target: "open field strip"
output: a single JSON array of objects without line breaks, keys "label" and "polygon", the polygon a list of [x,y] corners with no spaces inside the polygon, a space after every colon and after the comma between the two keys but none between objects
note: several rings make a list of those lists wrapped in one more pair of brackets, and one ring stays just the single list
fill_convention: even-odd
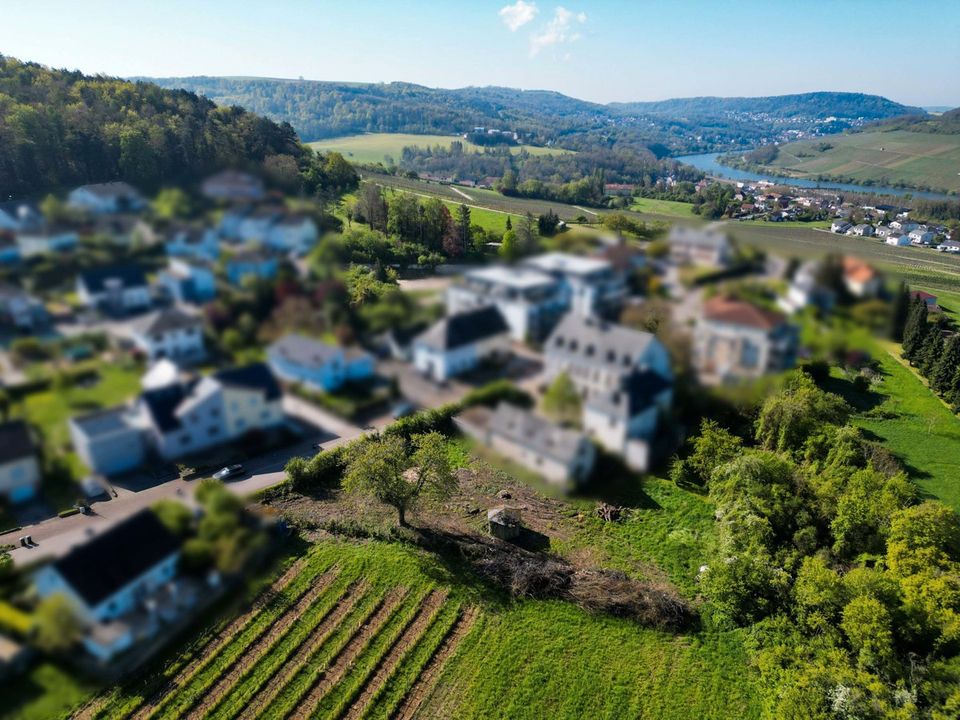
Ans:
[{"label": "open field strip", "polygon": [[448,596],[447,590],[431,590],[424,599],[415,605],[391,635],[382,642],[378,639],[379,647],[372,645],[363,659],[367,659],[366,666],[358,672],[354,669],[351,686],[341,693],[341,698],[329,716],[354,720],[361,717],[402,660],[419,641],[438,616]]},{"label": "open field strip", "polygon": [[407,588],[395,588],[388,592],[373,615],[364,623],[326,667],[320,668],[306,694],[288,717],[304,720],[313,716],[315,710],[330,691],[337,685],[350,669],[355,661],[383,628],[393,617],[407,594]]},{"label": "open field strip", "polygon": [[[246,693],[237,693],[238,697],[244,697],[244,704],[239,714],[230,714],[245,720],[252,720],[260,715],[263,709],[271,703],[292,678],[321,647],[329,641],[345,618],[358,605],[370,588],[363,581],[350,586],[345,594],[338,599],[335,606],[311,632],[307,638],[295,646],[296,652],[280,658],[276,668],[277,674],[265,673],[259,687],[250,687]],[[227,713],[225,709],[220,715],[226,717]]]},{"label": "open field strip", "polygon": [[[208,663],[240,632],[285,589],[303,569],[306,564],[306,558],[301,557],[294,562],[262,592],[255,599],[248,609],[228,623],[223,628],[204,638],[196,649],[191,651],[193,659],[181,667],[136,708],[127,708],[127,713],[135,709],[130,717],[134,720],[142,720],[149,717],[157,708],[164,699],[184,684]],[[75,716],[75,720],[92,720],[104,707],[109,698],[104,698],[91,712],[88,706]]]},{"label": "open field strip", "polygon": [[439,644],[429,658],[413,685],[402,699],[398,708],[390,708],[390,717],[402,720],[408,720],[414,717],[428,695],[432,692],[441,671],[448,660],[456,651],[464,637],[470,632],[478,615],[478,608],[470,607],[460,614],[444,636],[440,640]]},{"label": "open field strip", "polygon": [[336,586],[318,602],[307,607],[282,636],[275,639],[265,653],[253,659],[231,686],[218,695],[211,693],[198,709],[203,710],[201,717],[232,718],[244,711],[254,697],[280,672],[285,671],[285,666],[294,654],[316,642],[318,638],[325,638],[363,594],[356,594],[358,583],[348,582],[345,578],[336,582]]},{"label": "open field strip", "polygon": [[[452,142],[461,142],[466,153],[481,152],[483,147],[470,142],[459,135],[422,135],[406,133],[364,133],[320,140],[307,143],[313,149],[325,152],[330,151],[339,152],[352,162],[361,163],[373,163],[384,162],[387,155],[395,162],[400,160],[404,148],[412,146],[427,148],[439,145],[448,149]],[[510,151],[515,154],[525,150],[532,155],[547,155],[569,153],[574,151],[555,148],[525,145],[510,146]]]},{"label": "open field strip", "polygon": [[[305,598],[312,598],[319,592],[313,584],[319,573],[300,573],[293,584],[239,633],[176,692],[169,694],[151,717],[180,718],[194,705],[254,646],[264,638],[275,632],[278,624],[292,622],[296,617],[291,610],[303,602]],[[327,577],[331,579],[334,571],[327,568]]]}]

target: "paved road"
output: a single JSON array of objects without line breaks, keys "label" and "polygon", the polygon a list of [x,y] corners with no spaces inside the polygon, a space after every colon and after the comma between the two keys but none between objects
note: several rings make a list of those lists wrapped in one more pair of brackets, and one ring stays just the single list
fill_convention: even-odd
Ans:
[{"label": "paved road", "polygon": [[[136,492],[119,490],[117,497],[92,503],[92,515],[77,514],[66,518],[53,517],[11,533],[0,536],[0,544],[11,544],[17,546],[10,554],[16,564],[32,563],[44,558],[58,557],[95,534],[161,499],[175,499],[191,503],[198,480],[185,481],[177,478]],[[332,449],[361,435],[365,429],[349,423],[297,397],[287,395],[283,400],[283,407],[288,416],[302,421],[316,428],[317,432],[296,445],[267,453],[245,463],[247,474],[242,478],[228,483],[228,488],[243,497],[281,482],[284,478],[283,469],[289,459],[298,456],[309,457],[316,453],[314,446],[319,441],[324,449]],[[38,547],[26,548],[19,546],[19,537],[30,534]],[[379,429],[390,422],[389,416],[374,420],[372,426]]]}]

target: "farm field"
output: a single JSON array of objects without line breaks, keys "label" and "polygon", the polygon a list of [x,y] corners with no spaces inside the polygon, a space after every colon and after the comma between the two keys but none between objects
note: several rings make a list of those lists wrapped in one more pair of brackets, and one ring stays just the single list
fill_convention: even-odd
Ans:
[{"label": "farm field", "polygon": [[[360,163],[371,163],[384,162],[387,156],[395,162],[399,161],[404,147],[412,146],[429,147],[440,145],[448,148],[452,141],[461,141],[466,151],[474,152],[481,151],[482,147],[469,142],[458,136],[448,135],[425,135],[394,133],[369,133],[322,140],[309,143],[310,147],[320,151],[334,151],[339,152],[350,161]],[[545,155],[565,153],[571,151],[554,148],[531,146],[518,146],[510,148],[512,152],[520,152],[522,148],[533,155]]]},{"label": "farm field", "polygon": [[937,134],[895,130],[875,130],[801,141],[780,146],[777,157],[763,168],[798,178],[811,179],[824,178],[881,185],[901,185],[960,193],[960,135]]},{"label": "farm field", "polygon": [[[397,543],[321,540],[285,570],[257,604],[173,662],[152,679],[109,694],[89,705],[79,718],[286,718],[541,717],[546,707],[551,717],[730,717],[758,717],[759,713],[740,633],[676,635],[645,629],[629,621],[590,615],[568,602],[509,601],[449,561],[443,561]],[[597,694],[600,683],[611,689]]]},{"label": "farm field", "polygon": [[689,203],[648,198],[634,198],[629,210],[644,214],[652,214],[678,218],[694,218],[696,217],[692,211],[693,205]]}]

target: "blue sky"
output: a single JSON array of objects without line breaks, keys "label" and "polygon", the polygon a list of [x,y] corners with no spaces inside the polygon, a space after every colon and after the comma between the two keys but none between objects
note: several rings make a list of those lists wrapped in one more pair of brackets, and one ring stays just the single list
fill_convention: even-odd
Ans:
[{"label": "blue sky", "polygon": [[0,53],[50,65],[123,76],[244,75],[375,82],[400,80],[441,87],[488,85],[550,89],[593,101],[649,100],[698,95],[768,95],[819,90],[870,92],[915,105],[960,105],[960,0],[631,0],[513,0],[458,2],[442,0],[371,1],[279,0],[246,3],[241,0],[86,0],[0,0]]}]

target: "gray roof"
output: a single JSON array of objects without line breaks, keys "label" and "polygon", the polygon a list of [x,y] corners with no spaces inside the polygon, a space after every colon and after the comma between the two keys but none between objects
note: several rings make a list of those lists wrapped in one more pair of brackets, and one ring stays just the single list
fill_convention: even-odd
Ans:
[{"label": "gray roof", "polygon": [[98,197],[106,199],[111,198],[134,197],[139,198],[139,192],[128,183],[121,181],[114,181],[105,183],[89,184],[81,186],[78,190],[82,189]]},{"label": "gray roof", "polygon": [[0,464],[10,463],[34,455],[34,444],[27,424],[22,420],[13,420],[0,423]]},{"label": "gray roof", "polygon": [[168,308],[153,313],[137,321],[134,326],[136,330],[144,334],[158,334],[192,328],[202,327],[203,321],[200,317],[189,314],[177,308]]},{"label": "gray roof", "polygon": [[586,319],[572,313],[567,313],[549,336],[544,351],[549,355],[565,358],[578,363],[608,368],[612,366],[619,366],[625,372],[632,368],[638,355],[644,352],[655,339],[653,334],[593,319]]},{"label": "gray roof", "polygon": [[723,246],[728,243],[727,237],[724,233],[713,230],[707,229],[692,228],[680,225],[675,225],[671,230],[669,236],[669,244],[690,245],[698,247],[705,247],[714,248]]},{"label": "gray roof", "polygon": [[71,422],[87,436],[91,438],[108,435],[129,429],[131,425],[129,421],[129,408],[125,405],[120,405],[112,408],[101,410],[85,415],[72,418]]},{"label": "gray roof", "polygon": [[292,334],[287,335],[273,343],[269,349],[270,355],[278,357],[300,366],[310,368],[320,368],[341,354],[342,350],[339,346],[328,344],[302,335]]},{"label": "gray roof", "polygon": [[575,275],[583,276],[611,270],[612,266],[610,262],[602,258],[581,256],[559,252],[551,252],[527,258],[522,263],[527,266],[550,274]]},{"label": "gray roof", "polygon": [[513,405],[501,402],[490,417],[488,429],[492,432],[502,436],[517,444],[524,446],[542,455],[553,458],[565,464],[573,461],[579,452],[585,436],[577,431],[563,428],[545,419]]},{"label": "gray roof", "polygon": [[509,333],[509,328],[500,311],[494,306],[487,306],[442,318],[423,334],[417,338],[417,342],[438,350],[450,350],[494,337],[498,335]]},{"label": "gray roof", "polygon": [[658,396],[672,385],[669,381],[654,372],[648,370],[644,371],[636,371],[626,378],[618,389],[604,393],[592,393],[585,403],[590,408],[624,420],[629,420],[648,409],[655,404]]}]

